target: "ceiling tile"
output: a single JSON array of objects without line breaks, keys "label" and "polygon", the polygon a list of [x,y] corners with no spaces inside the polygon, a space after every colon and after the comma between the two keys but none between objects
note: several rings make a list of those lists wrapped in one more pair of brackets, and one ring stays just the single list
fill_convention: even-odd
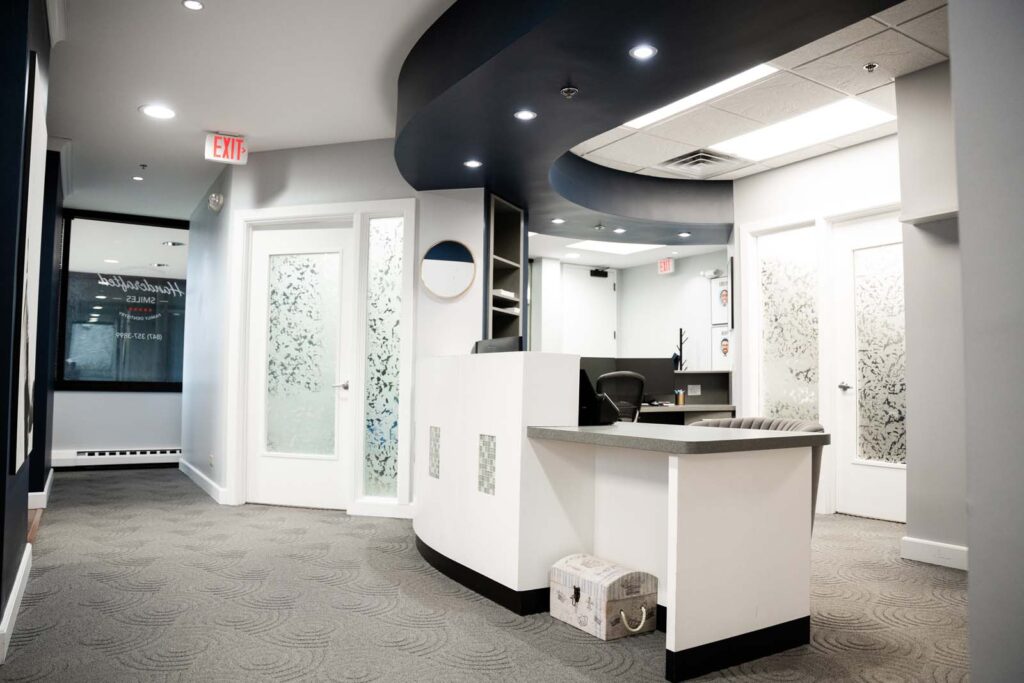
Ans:
[{"label": "ceiling tile", "polygon": [[894,116],[897,116],[895,87],[895,83],[891,82],[879,87],[860,94],[857,98],[873,106]]},{"label": "ceiling tile", "polygon": [[621,126],[602,133],[576,145],[571,151],[581,156],[597,150],[602,147],[625,137],[635,132],[635,130]]},{"label": "ceiling tile", "polygon": [[770,159],[762,161],[762,164],[771,168],[778,168],[793,163],[832,152],[838,148],[828,144],[820,144],[799,150]]},{"label": "ceiling tile", "polygon": [[842,98],[842,94],[834,90],[787,72],[781,72],[747,88],[714,101],[712,105],[715,109],[723,110],[767,124],[775,123],[820,107]]},{"label": "ceiling tile", "polygon": [[[655,165],[694,150],[696,146],[640,132],[617,141],[603,147],[599,151],[598,156],[621,163],[635,165],[634,170]],[[587,155],[588,159],[595,155]]]},{"label": "ceiling tile", "polygon": [[742,168],[709,178],[711,180],[734,180],[752,175],[772,169],[770,167],[760,164],[752,164]]},{"label": "ceiling tile", "polygon": [[641,170],[637,172],[637,175],[641,175],[653,177],[673,179],[681,179],[682,176],[654,167],[650,167]]},{"label": "ceiling tile", "polygon": [[946,0],[908,0],[892,7],[876,15],[875,18],[891,26],[896,26],[940,7],[946,5]]},{"label": "ceiling tile", "polygon": [[683,113],[669,120],[647,128],[644,132],[651,135],[690,145],[691,149],[705,147],[711,144],[732,138],[760,127],[764,124],[710,106],[704,105]]},{"label": "ceiling tile", "polygon": [[895,134],[897,133],[897,121],[891,121],[884,124],[835,139],[829,141],[828,144],[841,148],[848,147]]},{"label": "ceiling tile", "polygon": [[626,163],[613,159],[594,154],[591,154],[584,157],[589,161],[597,164],[617,170],[629,172],[634,172],[639,170],[644,166],[640,165]]},{"label": "ceiling tile", "polygon": [[899,31],[932,48],[948,56],[950,52],[949,47],[948,22],[948,13],[947,8],[943,7],[901,25]]},{"label": "ceiling tile", "polygon": [[886,26],[872,19],[868,18],[826,36],[771,61],[770,64],[782,69],[792,69],[822,56],[843,48],[885,30]]},{"label": "ceiling tile", "polygon": [[[944,61],[945,56],[893,30],[889,30],[797,68],[796,73],[852,95],[859,94],[885,84],[895,78]],[[866,71],[863,67],[870,62],[878,63],[879,68],[873,72]]]}]

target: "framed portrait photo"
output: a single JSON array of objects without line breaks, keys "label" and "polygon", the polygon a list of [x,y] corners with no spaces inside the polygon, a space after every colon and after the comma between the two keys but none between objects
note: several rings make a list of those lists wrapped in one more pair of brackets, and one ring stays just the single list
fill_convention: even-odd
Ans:
[{"label": "framed portrait photo", "polygon": [[732,330],[727,326],[718,326],[711,329],[710,351],[712,360],[711,367],[712,370],[732,370],[735,351],[732,344]]},{"label": "framed portrait photo", "polygon": [[710,280],[711,285],[710,289],[711,299],[711,326],[724,325],[731,327],[732,298],[731,283],[731,279],[728,275],[722,277],[714,278]]}]

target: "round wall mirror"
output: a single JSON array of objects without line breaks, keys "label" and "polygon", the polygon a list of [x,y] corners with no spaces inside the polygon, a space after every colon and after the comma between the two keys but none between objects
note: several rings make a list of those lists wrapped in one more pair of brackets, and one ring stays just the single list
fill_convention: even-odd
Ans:
[{"label": "round wall mirror", "polygon": [[421,264],[421,280],[428,290],[436,296],[443,298],[454,298],[468,290],[475,278],[475,264],[471,252],[464,244],[454,241],[442,241],[430,248],[425,254]]}]

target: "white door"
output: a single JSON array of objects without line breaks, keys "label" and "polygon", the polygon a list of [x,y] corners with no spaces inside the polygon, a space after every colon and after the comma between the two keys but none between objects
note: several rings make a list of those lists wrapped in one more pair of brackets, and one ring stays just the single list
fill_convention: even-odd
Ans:
[{"label": "white door", "polygon": [[357,262],[353,245],[353,230],[333,227],[298,227],[254,231],[252,238],[248,364],[246,480],[247,502],[306,507],[345,509],[352,487],[355,398],[348,389],[353,365],[356,278]]},{"label": "white door", "polygon": [[843,513],[902,522],[906,522],[906,405],[904,291],[902,244],[902,226],[894,215],[835,225],[832,240],[836,354],[835,385],[821,388],[834,394],[836,422],[833,445],[837,460],[837,510]]},{"label": "white door", "polygon": [[617,358],[617,295],[616,291],[617,271],[609,269],[605,272],[608,277],[596,277],[591,275],[591,267],[562,264],[562,352],[589,357]]}]

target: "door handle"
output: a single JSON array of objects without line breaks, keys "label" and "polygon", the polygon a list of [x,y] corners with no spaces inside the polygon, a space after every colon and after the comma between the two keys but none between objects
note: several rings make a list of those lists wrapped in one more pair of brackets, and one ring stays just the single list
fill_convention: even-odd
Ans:
[{"label": "door handle", "polygon": [[334,384],[333,387],[336,388],[340,388],[344,390],[348,390],[349,388],[349,383],[350,382],[346,381],[345,382],[338,384]]},{"label": "door handle", "polygon": [[841,381],[838,386],[839,389],[844,392],[852,388],[847,382],[843,381]]}]

